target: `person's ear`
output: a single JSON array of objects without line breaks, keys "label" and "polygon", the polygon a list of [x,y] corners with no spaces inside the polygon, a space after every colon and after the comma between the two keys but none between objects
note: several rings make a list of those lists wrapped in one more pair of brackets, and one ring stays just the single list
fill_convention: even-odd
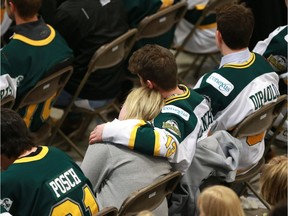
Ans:
[{"label": "person's ear", "polygon": [[216,30],[215,39],[216,37],[216,42],[218,46],[219,47],[222,43],[222,36],[220,32],[221,31]]},{"label": "person's ear", "polygon": [[152,83],[150,80],[148,80],[146,81],[146,85],[149,89],[153,89],[154,87],[153,81]]}]

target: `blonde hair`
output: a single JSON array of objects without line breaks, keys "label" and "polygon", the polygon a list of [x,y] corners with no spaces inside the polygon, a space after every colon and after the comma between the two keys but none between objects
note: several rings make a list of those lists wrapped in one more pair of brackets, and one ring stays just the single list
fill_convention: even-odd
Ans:
[{"label": "blonde hair", "polygon": [[199,196],[197,202],[198,207],[200,211],[200,215],[211,216],[245,216],[244,212],[242,208],[240,200],[236,193],[231,189],[227,187],[219,185],[215,186],[212,186],[205,189],[204,190]]},{"label": "blonde hair", "polygon": [[164,105],[164,100],[159,92],[153,89],[150,89],[146,87],[137,87],[139,88],[135,88],[130,92],[125,101],[121,111],[119,117],[120,120],[127,119],[142,119],[146,121],[149,121],[153,119],[160,113],[161,109]]},{"label": "blonde hair", "polygon": [[269,204],[274,205],[280,201],[283,200],[287,201],[287,176],[288,160],[287,155],[282,155],[280,156],[276,156],[270,160],[267,164],[264,165],[261,176],[260,177],[260,187],[263,197]]}]

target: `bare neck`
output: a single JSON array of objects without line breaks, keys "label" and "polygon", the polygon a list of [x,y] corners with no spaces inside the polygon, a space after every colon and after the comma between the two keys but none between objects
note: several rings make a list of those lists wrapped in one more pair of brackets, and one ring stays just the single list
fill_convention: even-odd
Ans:
[{"label": "bare neck", "polygon": [[239,49],[232,49],[230,48],[225,44],[224,43],[220,49],[223,56],[233,53],[245,50],[246,48],[247,50],[247,47]]},{"label": "bare neck", "polygon": [[179,95],[184,93],[183,89],[182,91],[178,86],[176,88],[170,91],[161,91],[160,89],[160,92],[163,98],[168,98],[173,95]]},{"label": "bare neck", "polygon": [[31,149],[24,152],[18,157],[18,159],[26,156],[33,152],[35,152],[37,149],[37,147],[32,147]]},{"label": "bare neck", "polygon": [[15,21],[16,25],[18,25],[31,22],[37,21],[38,19],[37,15],[34,16],[30,18],[24,18],[17,16],[15,16]]}]

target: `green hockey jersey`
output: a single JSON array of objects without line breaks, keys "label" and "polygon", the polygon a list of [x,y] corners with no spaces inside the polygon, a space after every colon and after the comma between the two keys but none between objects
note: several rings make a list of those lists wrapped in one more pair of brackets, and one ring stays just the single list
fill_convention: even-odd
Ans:
[{"label": "green hockey jersey", "polygon": [[83,216],[91,216],[98,212],[98,206],[94,197],[90,181],[86,178],[80,168],[68,155],[54,147],[49,147],[43,146],[38,148],[35,154],[18,159],[5,170],[1,174],[1,207],[14,216],[20,215],[31,216],[43,216],[47,215],[56,216],[64,215]]}]

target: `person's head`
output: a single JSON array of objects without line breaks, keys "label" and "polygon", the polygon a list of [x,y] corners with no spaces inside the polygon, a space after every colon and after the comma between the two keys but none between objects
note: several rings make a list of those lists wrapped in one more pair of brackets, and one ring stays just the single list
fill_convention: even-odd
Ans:
[{"label": "person's head", "polygon": [[19,16],[20,17],[24,20],[27,20],[33,17],[38,14],[38,12],[41,6],[42,0],[5,0],[5,8],[7,9],[7,13],[10,18],[14,20],[15,20],[15,15]]},{"label": "person's head", "polygon": [[177,66],[175,58],[173,54],[167,49],[158,45],[147,44],[133,53],[133,54],[129,60],[129,70],[133,73],[139,76],[142,85],[146,85],[150,88],[154,88],[158,90],[167,91],[174,90],[177,86]]},{"label": "person's head", "polygon": [[279,156],[276,156],[271,159],[268,163],[264,165],[260,178],[260,187],[263,197],[269,204],[274,205],[280,201],[283,200],[287,201],[287,190],[288,160],[287,155],[283,155]]},{"label": "person's head", "polygon": [[29,131],[24,121],[19,115],[19,114],[14,111],[10,109],[5,108],[1,108],[1,166],[3,165],[2,160],[4,157],[13,160],[17,159],[20,155],[26,151],[31,149],[35,146],[31,139]]},{"label": "person's head", "polygon": [[221,51],[221,46],[224,41],[225,45],[232,50],[239,50],[245,48],[249,46],[250,39],[252,35],[254,27],[254,17],[251,9],[239,4],[228,4],[224,6],[217,10],[216,15],[217,28],[216,35],[216,42]]},{"label": "person's head", "polygon": [[136,88],[131,91],[127,97],[121,110],[119,115],[119,119],[121,120],[134,118],[135,119],[141,119],[147,121],[149,121],[156,117],[160,112],[162,107],[164,106],[164,100],[159,92],[153,89],[150,89],[144,86],[142,87]]},{"label": "person's head", "polygon": [[240,200],[236,193],[231,189],[227,187],[219,185],[215,185],[217,186],[212,186],[208,187],[202,191],[198,198],[197,203],[198,208],[200,211],[200,216],[232,216],[230,215],[237,216],[243,216],[245,215],[243,209],[242,209]]}]

